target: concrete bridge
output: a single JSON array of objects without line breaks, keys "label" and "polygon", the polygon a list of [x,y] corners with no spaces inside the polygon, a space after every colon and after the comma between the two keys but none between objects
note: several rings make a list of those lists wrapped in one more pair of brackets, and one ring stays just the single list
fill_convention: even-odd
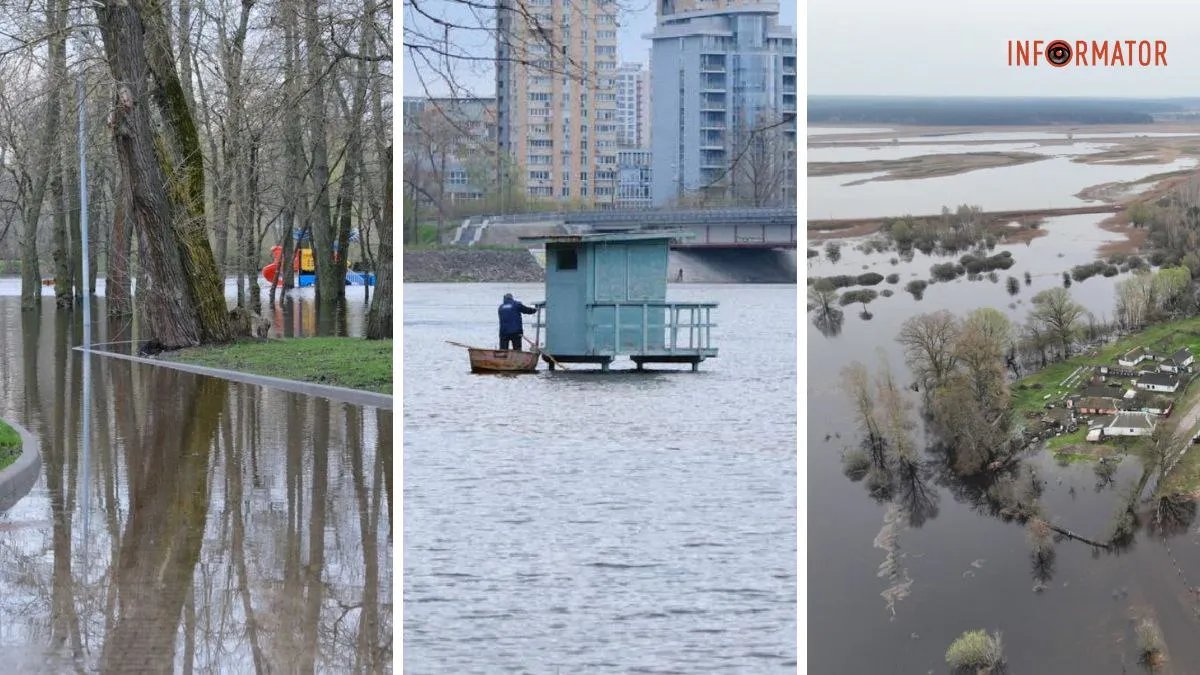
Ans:
[{"label": "concrete bridge", "polygon": [[488,216],[476,216],[465,220],[455,233],[452,243],[469,246],[477,244],[517,244],[519,236],[595,232],[612,232],[635,229],[687,230],[695,236],[672,245],[678,249],[796,249],[798,213],[796,208],[739,208],[734,209],[689,209],[611,210]]}]

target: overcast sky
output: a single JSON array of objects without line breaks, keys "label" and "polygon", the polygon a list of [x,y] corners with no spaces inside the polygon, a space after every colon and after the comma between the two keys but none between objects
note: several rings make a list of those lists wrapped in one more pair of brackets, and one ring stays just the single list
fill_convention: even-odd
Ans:
[{"label": "overcast sky", "polygon": [[[641,37],[653,31],[655,23],[655,0],[619,0],[625,10],[621,15],[618,48],[619,62],[640,62],[649,65],[651,42]],[[454,30],[451,39],[466,52],[478,55],[494,55],[494,43],[482,28],[490,25],[490,17],[465,13],[462,9],[463,5],[452,0],[422,0],[419,5],[422,10],[440,19],[449,19],[460,25],[469,25],[477,30]],[[480,61],[471,63],[459,63],[456,69],[456,76],[462,89],[461,95],[494,96],[494,71],[490,62]],[[416,69],[422,64],[412,62],[405,53],[403,90],[405,96],[423,96],[426,86],[433,95],[445,95],[448,89],[427,67],[419,74]],[[796,30],[797,0],[779,0],[781,5],[779,22]],[[403,20],[412,21],[414,26],[430,25],[427,19],[415,18],[406,1]]]},{"label": "overcast sky", "polygon": [[[1200,2],[1174,1],[1055,0],[1051,2],[1022,0],[809,0],[807,7],[808,65],[808,94],[901,95],[1092,96],[1127,97],[1200,96],[1200,39],[1196,38],[1200,19]],[[1008,67],[1006,45],[1008,40],[1167,40],[1167,68]]]}]

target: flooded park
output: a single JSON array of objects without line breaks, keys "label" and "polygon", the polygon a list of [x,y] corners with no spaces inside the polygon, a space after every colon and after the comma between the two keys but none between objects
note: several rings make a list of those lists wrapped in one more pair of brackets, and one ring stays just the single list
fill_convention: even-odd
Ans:
[{"label": "flooded park", "polygon": [[[81,352],[82,312],[55,309],[53,296],[43,296],[41,311],[21,311],[17,280],[0,279],[0,415],[37,435],[42,465],[30,492],[0,517],[0,639],[7,672],[378,672],[390,669],[393,656],[392,478],[393,410],[348,404],[320,396],[291,393]],[[275,332],[297,337],[325,332],[308,295],[298,292],[276,308]],[[120,342],[137,336],[130,319],[108,320],[102,298],[93,301],[93,342]],[[331,319],[337,334],[362,334],[362,303],[351,300],[343,317]]]},{"label": "flooded park", "polygon": [[[984,479],[964,479],[950,471],[921,418],[914,412],[912,436],[921,456],[912,473],[893,477],[890,492],[845,475],[842,454],[861,446],[863,435],[844,382],[843,370],[857,360],[874,373],[890,368],[915,412],[921,397],[907,388],[913,380],[897,337],[905,321],[918,314],[946,309],[958,316],[991,306],[1019,326],[1030,313],[1035,293],[1064,286],[1064,273],[1123,249],[1127,234],[1100,226],[1106,213],[1041,218],[1036,236],[999,241],[988,254],[1010,254],[1015,264],[1000,273],[936,281],[917,294],[904,290],[910,281],[929,279],[931,265],[959,260],[957,255],[874,249],[868,235],[843,238],[827,248],[824,241],[809,241],[808,278],[874,273],[890,276],[876,290],[895,289],[862,306],[847,307],[834,326],[807,319],[808,471],[808,666],[811,672],[944,672],[947,647],[964,631],[980,629],[1002,633],[1007,672],[1144,672],[1132,616],[1154,616],[1170,655],[1164,672],[1194,672],[1200,650],[1194,638],[1200,613],[1200,538],[1190,517],[1169,530],[1140,525],[1127,544],[1109,549],[1058,536],[1049,556],[1032,553],[1026,523],[991,508]],[[1077,190],[1100,181],[1127,181],[1195,164],[1190,158],[1139,166],[1104,167],[1069,162],[1073,155],[1101,150],[1094,138],[1084,144],[1036,150],[1060,154],[1059,159],[938,178],[845,185],[865,174],[809,178],[810,218],[927,214],[969,203],[995,209],[1078,205]],[[1020,461],[1040,485],[1038,501],[1054,527],[1101,536],[1109,530],[1115,506],[1130,498],[1144,469],[1138,456],[1124,456],[1112,475],[1101,481],[1091,462],[1063,461],[1036,449]],[[1115,287],[1129,272],[1068,283],[1069,296],[1101,323],[1113,320]],[[864,141],[853,148],[820,148],[821,161],[860,161],[873,143]],[[945,138],[1001,144],[1030,135],[982,132]],[[918,149],[961,154],[967,146],[942,145]],[[829,127],[810,137],[810,143],[837,133]],[[1065,171],[1053,180],[1034,167]]]}]

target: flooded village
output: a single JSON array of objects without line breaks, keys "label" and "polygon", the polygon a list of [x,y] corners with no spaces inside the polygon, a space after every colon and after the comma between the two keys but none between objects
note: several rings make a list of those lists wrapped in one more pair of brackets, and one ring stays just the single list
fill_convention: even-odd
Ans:
[{"label": "flooded village", "polygon": [[[1200,656],[1192,638],[1200,616],[1200,541],[1195,533],[1196,496],[1200,494],[1200,387],[1196,383],[1200,338],[1195,274],[1200,271],[1193,220],[1200,204],[1194,171],[1200,158],[1200,127],[1172,124],[1012,128],[844,126],[810,126],[808,237],[808,493],[809,515],[809,641],[809,668],[819,672],[943,671],[946,666],[1007,667],[1009,672],[1189,672]],[[1034,154],[1019,161],[979,158],[979,152]],[[856,636],[871,635],[871,649],[855,649]]]}]

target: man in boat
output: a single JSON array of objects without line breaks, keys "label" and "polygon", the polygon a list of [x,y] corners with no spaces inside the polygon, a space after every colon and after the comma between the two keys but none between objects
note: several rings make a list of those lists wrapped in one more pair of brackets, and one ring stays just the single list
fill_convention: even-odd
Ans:
[{"label": "man in boat", "polygon": [[514,299],[512,293],[504,294],[503,303],[498,307],[500,344],[500,349],[510,349],[507,345],[512,344],[511,349],[520,351],[523,331],[521,314],[534,314],[538,310],[524,305],[519,301]]}]

